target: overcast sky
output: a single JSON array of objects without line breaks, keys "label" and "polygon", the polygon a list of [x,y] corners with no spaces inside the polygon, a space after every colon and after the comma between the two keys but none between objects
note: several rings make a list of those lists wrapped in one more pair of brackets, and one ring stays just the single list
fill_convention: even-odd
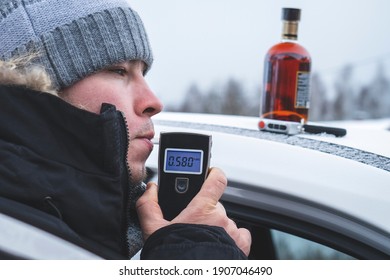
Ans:
[{"label": "overcast sky", "polygon": [[192,83],[197,83],[201,89],[206,90],[213,86],[223,84],[230,78],[240,79],[249,93],[262,84],[264,56],[269,48],[279,41],[282,27],[281,16],[282,7],[302,8],[301,21],[299,27],[299,42],[308,50],[312,57],[312,71],[320,74],[330,85],[345,64],[353,64],[355,73],[356,84],[364,83],[370,79],[380,60],[385,67],[386,75],[390,76],[390,0],[234,0],[129,0],[132,7],[139,13],[145,24],[152,46],[155,59],[153,67],[147,76],[149,84],[163,102],[171,104],[182,100],[186,91]]}]

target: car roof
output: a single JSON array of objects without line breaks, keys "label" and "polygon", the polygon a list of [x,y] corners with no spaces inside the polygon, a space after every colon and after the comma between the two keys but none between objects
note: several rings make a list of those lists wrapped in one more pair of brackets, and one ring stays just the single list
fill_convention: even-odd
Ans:
[{"label": "car roof", "polygon": [[[213,136],[213,141],[211,165],[222,168],[226,174],[229,181],[263,188],[295,196],[328,206],[373,224],[390,233],[390,223],[387,215],[390,211],[390,139],[390,133],[387,129],[390,125],[390,120],[385,120],[380,124],[375,123],[370,124],[362,122],[342,122],[320,123],[346,128],[347,136],[338,138],[330,135],[316,135],[302,134],[290,136],[286,135],[259,131],[257,127],[259,119],[255,117],[251,117],[164,112],[154,117],[156,136],[163,131],[188,131],[209,134]],[[150,168],[157,168],[157,148],[153,152],[147,163]]]},{"label": "car roof", "polygon": [[[390,118],[387,119],[371,120],[337,121],[319,122],[318,123],[310,122],[309,123],[345,128],[347,129],[347,135],[343,137],[334,137],[333,135],[325,134],[315,135],[317,134],[300,134],[295,137],[304,138],[333,143],[385,156],[390,158],[390,145],[388,144],[390,139]],[[219,126],[258,131],[258,125],[259,119],[255,117],[211,114],[162,112],[153,118],[159,123],[163,121],[170,121],[171,125],[178,125],[178,122],[183,122],[192,127],[196,124],[198,129],[201,124],[207,129],[207,125],[212,126]],[[275,141],[279,141],[283,138],[287,138],[287,136],[268,132],[268,136],[262,135],[262,139],[269,139]]]}]

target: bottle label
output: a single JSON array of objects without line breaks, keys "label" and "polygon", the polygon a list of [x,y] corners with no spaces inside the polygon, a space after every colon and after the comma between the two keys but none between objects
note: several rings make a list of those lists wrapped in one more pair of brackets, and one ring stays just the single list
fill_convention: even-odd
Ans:
[{"label": "bottle label", "polygon": [[309,88],[310,76],[310,72],[304,72],[300,71],[298,72],[297,73],[297,86],[296,93],[295,108],[309,108],[309,102],[310,104],[309,95]]}]

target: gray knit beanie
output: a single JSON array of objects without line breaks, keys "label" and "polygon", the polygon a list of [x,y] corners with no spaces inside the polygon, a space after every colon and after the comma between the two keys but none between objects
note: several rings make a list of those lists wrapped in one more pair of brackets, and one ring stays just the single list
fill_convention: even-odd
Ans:
[{"label": "gray knit beanie", "polygon": [[66,87],[101,69],[122,61],[141,60],[145,62],[148,70],[151,66],[153,59],[148,39],[142,22],[138,14],[129,7],[129,3],[125,0],[0,0],[0,59],[5,60],[30,53],[39,53],[36,62],[44,66],[52,79],[57,89]]}]

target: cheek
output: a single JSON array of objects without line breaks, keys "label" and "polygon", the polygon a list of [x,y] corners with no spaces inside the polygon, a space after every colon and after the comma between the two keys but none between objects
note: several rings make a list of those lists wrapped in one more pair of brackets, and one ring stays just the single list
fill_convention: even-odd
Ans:
[{"label": "cheek", "polygon": [[64,100],[79,108],[98,114],[100,113],[102,103],[113,103],[115,98],[112,88],[105,83],[93,82],[94,81],[89,82],[84,80],[81,82],[77,83],[63,91],[61,95]]}]

